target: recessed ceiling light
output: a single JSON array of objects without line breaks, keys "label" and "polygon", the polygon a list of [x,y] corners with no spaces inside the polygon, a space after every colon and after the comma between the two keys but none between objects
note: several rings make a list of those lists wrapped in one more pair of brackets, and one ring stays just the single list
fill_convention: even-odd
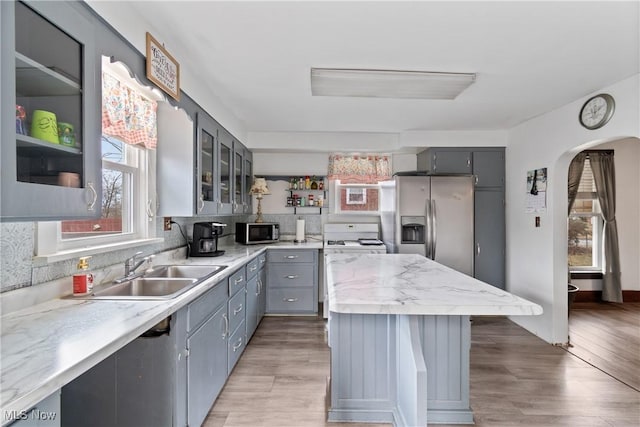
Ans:
[{"label": "recessed ceiling light", "polygon": [[382,70],[349,69],[311,68],[311,87],[313,96],[371,97],[386,98],[441,99],[454,99],[465,89],[475,81],[476,73],[460,73],[438,72]]}]

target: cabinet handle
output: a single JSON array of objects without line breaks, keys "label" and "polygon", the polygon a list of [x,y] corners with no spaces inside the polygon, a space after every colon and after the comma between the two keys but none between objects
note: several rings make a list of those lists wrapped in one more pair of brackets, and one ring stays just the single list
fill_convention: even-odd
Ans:
[{"label": "cabinet handle", "polygon": [[259,278],[257,282],[258,286],[258,290],[256,294],[256,295],[260,295],[262,292],[262,282]]},{"label": "cabinet handle", "polygon": [[236,315],[242,311],[243,309],[243,305],[241,304],[237,307],[239,308],[234,309],[234,312],[233,310],[234,315]]},{"label": "cabinet handle", "polygon": [[471,159],[469,158],[467,158],[467,163],[466,161],[467,167],[469,167],[471,166]]},{"label": "cabinet handle", "polygon": [[479,256],[481,252],[480,244],[478,243],[476,243],[476,250],[477,256]]},{"label": "cabinet handle", "polygon": [[299,257],[296,255],[287,255],[289,256],[284,256],[285,259],[295,259]]},{"label": "cabinet handle", "polygon": [[250,272],[252,272],[256,270],[257,270],[257,265],[255,265],[250,268]]},{"label": "cabinet handle", "polygon": [[266,258],[263,258],[259,259],[260,264],[264,264],[266,262]]},{"label": "cabinet handle", "polygon": [[93,211],[97,200],[97,193],[94,187],[94,186],[93,182],[88,182],[87,184],[87,188],[91,191],[92,195],[92,200],[88,203],[87,208],[88,211]]},{"label": "cabinet handle", "polygon": [[240,276],[238,279],[234,280],[234,284],[236,284],[236,285],[243,282],[244,279],[243,276]]},{"label": "cabinet handle", "polygon": [[298,275],[288,275],[286,276],[285,277],[285,278],[290,279],[295,279],[299,277]]},{"label": "cabinet handle", "polygon": [[475,175],[475,184],[477,187],[479,180],[479,179],[477,175]]},{"label": "cabinet handle", "polygon": [[242,336],[238,341],[238,343],[233,346],[233,352],[236,352],[242,345]]},{"label": "cabinet handle", "polygon": [[229,320],[226,313],[225,312],[222,316],[225,323],[225,327],[223,333],[222,332],[222,337],[223,339],[227,337],[229,334]]},{"label": "cabinet handle", "polygon": [[283,301],[286,302],[297,302],[298,300],[298,298],[284,298]]},{"label": "cabinet handle", "polygon": [[204,200],[204,196],[202,192],[199,197],[199,200],[200,204],[198,208],[198,212],[202,212],[202,211],[204,208],[205,204]]}]

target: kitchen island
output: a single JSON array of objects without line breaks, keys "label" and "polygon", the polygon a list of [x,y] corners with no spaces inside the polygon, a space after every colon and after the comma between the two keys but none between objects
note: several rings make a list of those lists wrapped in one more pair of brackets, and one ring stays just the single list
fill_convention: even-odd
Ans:
[{"label": "kitchen island", "polygon": [[469,404],[470,315],[542,315],[540,306],[418,255],[400,254],[333,254],[327,256],[326,267],[329,302],[329,344],[331,348],[331,378],[327,397],[329,421],[390,422],[397,426],[424,426],[428,423],[473,424],[473,413]]}]

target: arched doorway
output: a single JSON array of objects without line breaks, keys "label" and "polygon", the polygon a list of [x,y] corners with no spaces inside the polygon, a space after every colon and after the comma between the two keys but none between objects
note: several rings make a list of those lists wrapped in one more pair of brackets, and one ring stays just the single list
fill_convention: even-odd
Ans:
[{"label": "arched doorway", "polygon": [[[601,270],[596,260],[598,252],[602,253],[602,247],[597,244],[600,230],[596,230],[599,218],[595,218],[591,223],[594,227],[592,236],[593,250],[587,251],[588,256],[593,255],[593,259],[581,259],[582,254],[574,250],[577,248],[584,249],[588,242],[588,232],[583,236],[574,236],[578,244],[572,244],[567,237],[568,255],[567,259],[575,261],[569,270],[573,272],[571,282],[581,289],[582,302],[573,305],[572,313],[568,318],[568,351],[601,370],[636,389],[640,389],[640,380],[634,373],[640,365],[640,354],[637,350],[640,346],[640,341],[634,324],[640,320],[640,305],[632,301],[634,296],[640,294],[640,267],[637,262],[640,257],[640,170],[640,138],[620,138],[603,143],[599,142],[582,145],[581,149],[614,151],[615,155],[616,201],[616,221],[618,225],[622,287],[626,295],[625,304],[602,303],[599,298],[603,283],[596,273]],[[589,170],[585,168],[581,184],[589,183]],[[588,194],[582,193],[583,199],[576,202],[589,206]],[[589,264],[595,266],[589,271]]]}]

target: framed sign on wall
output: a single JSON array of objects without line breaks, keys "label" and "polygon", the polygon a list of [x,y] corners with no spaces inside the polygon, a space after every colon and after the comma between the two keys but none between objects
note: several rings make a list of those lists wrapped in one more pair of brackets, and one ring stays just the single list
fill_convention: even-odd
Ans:
[{"label": "framed sign on wall", "polygon": [[179,64],[157,40],[147,32],[146,35],[146,77],[178,102],[180,98],[180,71]]}]

